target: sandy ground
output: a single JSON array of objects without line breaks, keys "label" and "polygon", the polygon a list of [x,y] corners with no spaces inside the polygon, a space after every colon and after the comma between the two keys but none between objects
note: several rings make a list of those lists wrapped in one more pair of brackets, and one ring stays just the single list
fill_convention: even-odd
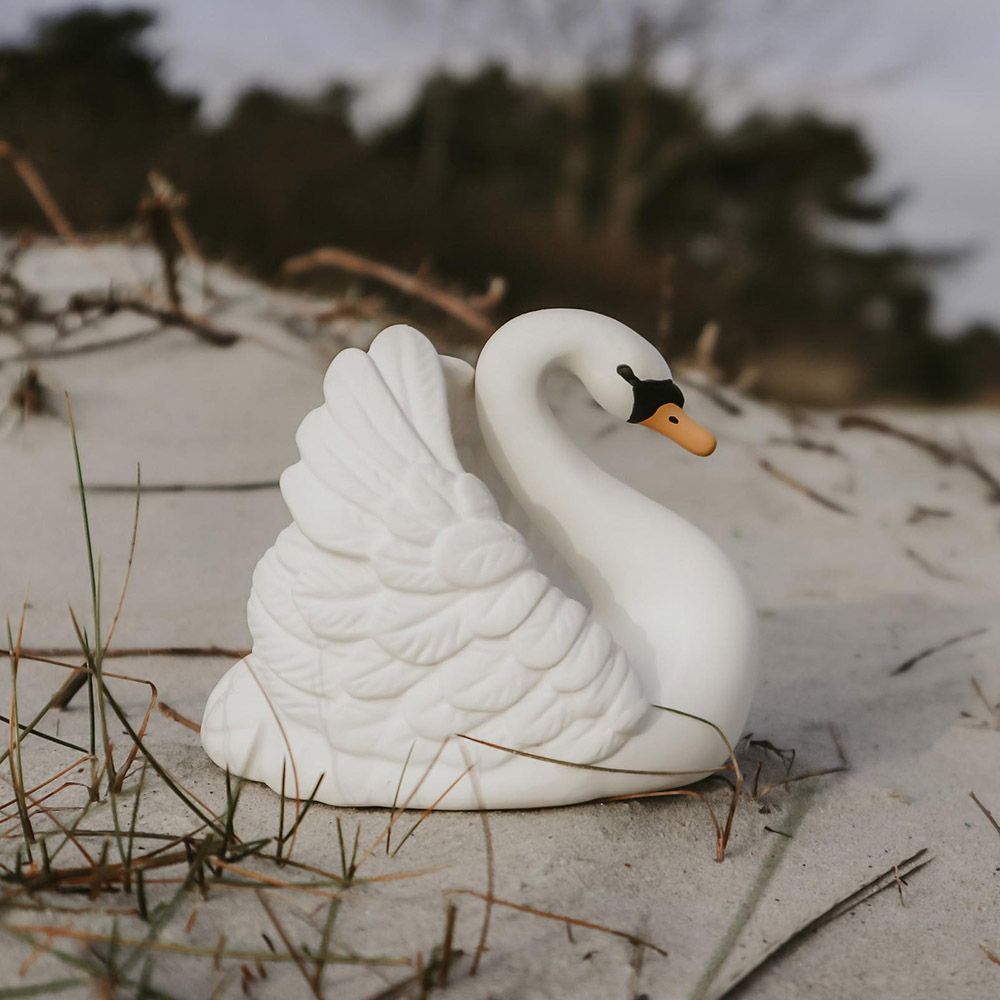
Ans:
[{"label": "sandy ground", "polygon": [[[467,975],[483,919],[483,902],[451,890],[486,891],[488,863],[482,822],[476,813],[429,816],[393,859],[377,848],[359,871],[363,877],[435,869],[416,878],[359,883],[343,890],[329,945],[340,954],[430,960],[443,936],[447,901],[458,904],[449,997],[716,998],[783,939],[869,880],[926,847],[930,865],[800,940],[740,988],[755,998],[1000,996],[1000,900],[1000,837],[968,793],[1000,812],[1000,656],[1000,509],[982,480],[903,441],[864,429],[839,429],[836,414],[786,413],[723,390],[734,414],[692,387],[687,407],[720,435],[714,458],[698,461],[635,427],[618,425],[568,384],[559,387],[557,408],[583,447],[616,474],[703,527],[720,542],[743,572],[760,611],[764,678],[748,725],[754,740],[796,750],[791,777],[838,767],[840,772],[786,783],[782,762],[763,746],[744,743],[740,759],[749,777],[763,760],[757,798],[743,797],[725,861],[718,865],[705,804],[677,797],[491,816],[496,897],[624,931],[625,938],[496,906],[477,976]],[[227,271],[212,270],[216,298],[203,298],[199,274],[185,278],[192,306],[246,337],[230,348],[209,347],[186,330],[166,330],[124,347],[34,361],[60,415],[62,390],[71,394],[87,482],[129,485],[140,461],[145,485],[270,482],[295,458],[293,432],[320,396],[323,366],[337,338],[313,335],[322,302],[263,290]],[[245,646],[245,605],[253,565],[289,518],[276,489],[150,492],[143,497],[134,570],[115,646]],[[60,647],[74,643],[67,604],[86,614],[89,587],[68,424],[57,414],[20,416],[9,407],[0,424],[0,610],[16,622],[27,596],[26,647]],[[265,980],[251,958],[214,961],[169,950],[177,946],[261,951],[284,945],[254,889],[210,884],[206,897],[191,889],[163,917],[150,982],[168,996],[308,996],[310,992],[295,961],[267,961]],[[64,957],[33,947],[11,929],[55,925],[138,940],[147,934],[131,895],[20,895],[0,916],[0,985],[8,992],[47,982],[73,996],[95,995],[90,973],[112,946],[30,933]],[[40,247],[23,254],[14,273],[54,308],[72,292],[152,281],[157,263],[147,252],[110,247],[88,252]],[[155,682],[161,699],[194,720],[229,661],[223,657],[133,657],[106,667]],[[974,455],[1000,473],[1000,413],[996,412],[878,411],[876,417]],[[18,357],[155,328],[155,321],[119,313],[53,345],[51,325],[31,322],[0,338],[0,398],[5,400],[26,363]],[[202,753],[195,732],[156,714],[147,733],[150,750],[216,812],[225,808],[225,779]],[[299,830],[293,858],[340,873],[339,816],[349,847],[359,824],[361,852],[377,839],[388,815],[314,806]],[[92,529],[103,567],[105,622],[113,609],[127,557],[134,499],[126,492],[91,495]],[[318,940],[330,902],[320,893],[267,889],[267,899],[300,956]],[[412,969],[346,963],[328,967],[322,986],[329,996],[369,998],[412,975]],[[136,828],[181,834],[196,827],[194,818],[150,772]],[[263,787],[243,789],[235,830],[244,841],[277,833],[279,799]],[[25,661],[17,685],[22,721],[42,705],[65,676],[59,667]],[[76,759],[76,751],[28,737],[23,762],[29,787]],[[72,742],[87,742],[86,696],[65,711],[39,727]],[[0,859],[11,868],[20,833],[4,764]],[[62,823],[77,815],[83,792],[71,785],[45,803]],[[135,724],[148,702],[144,686],[111,682]],[[303,880],[309,874],[251,859],[245,865],[270,877]],[[150,907],[172,900],[178,886],[149,880]],[[729,791],[717,781],[700,789],[724,813]],[[107,809],[95,807],[79,829],[107,827]],[[894,673],[908,659],[957,637],[962,638]],[[363,343],[378,327],[355,324],[350,338]],[[135,780],[123,795],[124,816],[131,814]],[[57,864],[81,863],[70,845]],[[629,943],[632,934],[668,953]],[[816,491],[808,497],[781,474]],[[141,955],[125,977],[139,977]]]}]

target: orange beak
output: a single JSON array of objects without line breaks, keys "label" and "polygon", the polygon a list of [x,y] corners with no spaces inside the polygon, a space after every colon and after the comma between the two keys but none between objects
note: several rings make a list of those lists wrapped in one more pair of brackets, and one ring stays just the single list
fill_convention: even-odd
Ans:
[{"label": "orange beak", "polygon": [[714,434],[685,414],[682,408],[674,403],[668,403],[659,407],[652,416],[640,422],[645,426],[654,430],[675,442],[688,451],[699,456],[709,456],[714,452],[717,442]]}]

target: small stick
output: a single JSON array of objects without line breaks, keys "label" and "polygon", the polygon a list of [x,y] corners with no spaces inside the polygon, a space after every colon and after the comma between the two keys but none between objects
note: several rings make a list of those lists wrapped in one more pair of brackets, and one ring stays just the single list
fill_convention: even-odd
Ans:
[{"label": "small stick", "polygon": [[438,987],[447,987],[452,953],[452,949],[457,912],[457,908],[454,903],[449,903],[446,916],[446,922],[444,940],[442,946],[442,952],[437,979]]},{"label": "small stick", "polygon": [[[104,659],[119,658],[143,658],[166,657],[191,658],[200,657],[216,657],[230,659],[242,659],[249,655],[250,650],[211,645],[205,646],[133,647],[120,647],[107,650],[104,654]],[[79,654],[79,646],[78,647],[25,648],[20,654],[22,659],[45,661],[54,657],[74,656]],[[0,656],[8,655],[8,651],[0,648]],[[73,670],[81,670],[86,668],[79,668],[74,665]]]},{"label": "small stick", "polygon": [[492,913],[492,899],[495,893],[495,864],[493,840],[487,812],[482,802],[478,781],[478,773],[473,769],[471,777],[484,834],[488,899],[485,905],[482,924],[473,961],[469,972],[470,976],[476,976],[481,961],[487,949],[487,945]]},{"label": "small stick", "polygon": [[911,547],[905,547],[903,551],[906,556],[912,560],[929,575],[938,579],[961,582],[960,578],[936,566],[914,549]]},{"label": "small stick", "polygon": [[986,633],[989,628],[983,627],[967,633],[952,637],[936,645],[927,648],[906,660],[894,669],[890,675],[895,676],[907,672],[918,663],[928,657],[956,644]]},{"label": "small stick", "polygon": [[854,512],[835,501],[821,494],[796,478],[774,466],[771,462],[764,458],[759,458],[758,463],[762,469],[781,482],[826,508],[835,512],[849,516],[855,516]]},{"label": "small stick", "polygon": [[894,878],[898,892],[901,907],[906,905],[903,893],[903,887],[906,883],[900,874],[898,864],[893,864],[893,870]]},{"label": "small stick", "polygon": [[322,996],[310,976],[303,959],[295,947],[277,916],[269,904],[263,891],[257,890],[257,895],[260,903],[281,939],[304,979],[310,991],[317,1000],[323,1000]]},{"label": "small stick", "polygon": [[983,813],[997,832],[1000,835],[1000,825],[989,809],[983,804],[973,791],[970,791],[969,795],[978,807]]},{"label": "small stick", "polygon": [[165,717],[182,725],[194,732],[200,733],[200,725],[182,714],[165,702],[161,701],[158,704],[158,709]]},{"label": "small stick", "polygon": [[[246,492],[275,489],[279,487],[279,480],[262,480],[255,481],[228,483],[175,483],[143,485],[143,495],[159,493],[163,494],[185,492]],[[123,494],[136,492],[134,486],[123,484],[99,484],[87,486],[90,493]]]},{"label": "small stick", "polygon": [[7,159],[30,193],[57,234],[69,243],[76,244],[79,240],[67,218],[59,206],[45,182],[29,158],[15,149],[9,142],[0,141],[0,159]]},{"label": "small stick", "polygon": [[984,705],[987,711],[995,719],[995,728],[1000,729],[1000,706],[995,706],[988,700],[982,687],[977,678],[973,676],[970,681],[977,695]]}]

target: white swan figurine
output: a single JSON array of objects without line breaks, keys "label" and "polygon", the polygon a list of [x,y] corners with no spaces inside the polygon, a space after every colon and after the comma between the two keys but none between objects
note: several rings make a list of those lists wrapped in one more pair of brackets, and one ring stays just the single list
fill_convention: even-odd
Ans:
[{"label": "white swan figurine", "polygon": [[256,566],[247,610],[253,651],[222,676],[207,704],[200,734],[205,750],[219,766],[276,789],[336,805],[460,809],[552,806],[691,783],[720,766],[728,755],[716,726],[735,744],[745,723],[756,680],[755,612],[732,565],[703,531],[603,471],[570,441],[545,400],[542,383],[552,370],[568,369],[609,414],[659,432],[697,455],[711,454],[716,439],[686,414],[681,393],[658,350],[634,331],[607,317],[579,310],[554,309],[526,314],[502,326],[483,348],[477,367],[439,354],[426,338],[410,326],[392,326],[376,337],[369,350],[346,349],[332,361],[324,381],[325,404],[308,414],[296,434],[301,459],[282,474],[281,489],[293,519]]}]

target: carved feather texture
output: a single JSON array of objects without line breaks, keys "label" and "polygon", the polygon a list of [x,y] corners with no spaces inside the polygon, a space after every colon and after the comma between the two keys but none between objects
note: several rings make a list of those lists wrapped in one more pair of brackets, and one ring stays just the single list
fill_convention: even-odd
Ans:
[{"label": "carved feather texture", "polygon": [[[379,334],[368,352],[345,350],[333,361],[324,381],[325,404],[306,416],[296,437],[301,459],[281,476],[281,490],[294,520],[256,566],[248,609],[254,671],[272,707],[286,723],[312,729],[336,752],[402,765],[409,753],[417,764],[430,760],[443,739],[459,731],[508,746],[585,763],[598,762],[619,748],[649,707],[636,677],[607,629],[539,572],[524,537],[504,520],[486,484],[462,466],[456,450],[443,362],[430,342],[414,329],[397,325]],[[489,760],[498,768],[512,757],[494,754]]]}]

